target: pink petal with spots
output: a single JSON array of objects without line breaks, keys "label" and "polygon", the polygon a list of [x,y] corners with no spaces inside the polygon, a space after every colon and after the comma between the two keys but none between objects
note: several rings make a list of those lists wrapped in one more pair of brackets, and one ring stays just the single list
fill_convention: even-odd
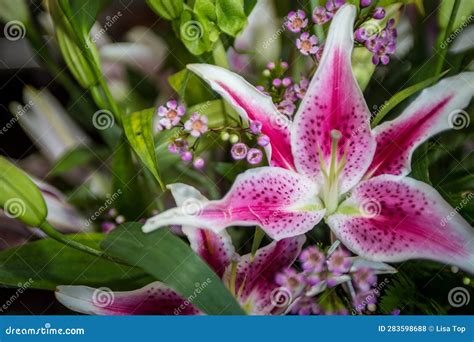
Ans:
[{"label": "pink petal with spots", "polygon": [[229,226],[260,226],[272,238],[278,240],[288,237],[300,235],[312,229],[321,219],[325,212],[317,196],[318,190],[316,183],[292,171],[274,167],[263,167],[249,170],[239,175],[232,187],[222,200],[205,202],[191,199],[179,207],[168,210],[148,220],[143,227],[143,232],[149,232],[163,226],[177,224],[209,229],[218,232]]},{"label": "pink petal with spots", "polygon": [[[422,182],[409,178],[401,178],[391,175],[382,175],[363,182],[354,189],[351,197],[342,204],[339,213],[329,216],[328,223],[332,230],[343,243],[354,252],[367,259],[376,261],[395,262],[418,258],[429,259],[452,265],[458,266],[474,273],[474,230],[440,195],[434,188]],[[346,207],[357,208],[359,213],[355,214]]]},{"label": "pink petal with spots", "polygon": [[400,116],[392,121],[386,122],[378,126],[374,130],[377,142],[377,147],[373,161],[366,176],[376,176],[382,174],[390,174],[403,176],[409,174],[411,170],[411,160],[414,150],[430,137],[443,131],[454,128],[461,129],[468,124],[469,114],[461,110],[467,106],[474,95],[474,72],[467,72],[443,80],[431,87],[424,90],[403,112]]},{"label": "pink petal with spots", "polygon": [[297,169],[301,172],[320,182],[324,180],[321,170],[318,147],[321,149],[325,164],[329,165],[331,149],[331,130],[337,130],[343,133],[338,145],[338,157],[341,158],[347,149],[347,161],[340,179],[340,186],[341,192],[347,191],[359,181],[369,166],[375,149],[375,140],[371,133],[369,120],[370,114],[361,91],[354,77],[351,67],[351,56],[353,44],[353,26],[356,10],[353,5],[344,5],[336,14],[330,27],[321,62],[296,115],[292,130],[292,149]]},{"label": "pink petal with spots", "polygon": [[202,78],[218,93],[227,101],[228,101],[242,118],[253,121],[258,121],[262,123],[262,133],[266,134],[270,139],[271,143],[271,148],[266,148],[267,155],[272,165],[289,169],[294,169],[293,157],[291,152],[290,139],[290,122],[283,114],[279,113],[271,98],[258,90],[239,75],[221,67],[207,64],[191,64],[186,67]]},{"label": "pink petal with spots", "polygon": [[113,292],[108,289],[104,288],[95,289],[87,286],[58,286],[55,294],[57,299],[65,306],[74,311],[91,315],[197,315],[201,312],[182,298],[175,292],[160,282],[154,282],[140,289],[132,291]]},{"label": "pink petal with spots", "polygon": [[[250,253],[241,257],[239,263],[238,261],[235,287],[239,300],[242,306],[247,308],[251,314],[263,315],[274,314],[286,309],[290,302],[290,297],[286,306],[282,304],[278,298],[279,294],[283,296],[287,295],[291,296],[291,290],[277,292],[279,287],[275,282],[275,275],[293,264],[299,254],[306,239],[304,235],[296,237],[284,239],[279,241],[275,241],[265,247],[258,249],[252,261]],[[230,279],[230,268],[225,274],[225,281]]]},{"label": "pink petal with spots", "polygon": [[217,233],[207,229],[198,229],[188,226],[183,228],[183,232],[187,237],[190,243],[191,247],[221,278],[227,266],[229,266],[234,255],[235,251],[230,237],[225,230]]},{"label": "pink petal with spots", "polygon": [[[183,226],[182,231],[188,239],[193,250],[204,259],[213,270],[221,277],[224,273],[225,269],[230,263],[235,251],[231,238],[225,230],[215,233],[210,230],[196,228],[192,226]],[[178,206],[186,205],[186,201],[195,200],[205,202],[209,201],[198,190],[191,186],[180,183],[174,183],[167,186],[170,190]]]}]

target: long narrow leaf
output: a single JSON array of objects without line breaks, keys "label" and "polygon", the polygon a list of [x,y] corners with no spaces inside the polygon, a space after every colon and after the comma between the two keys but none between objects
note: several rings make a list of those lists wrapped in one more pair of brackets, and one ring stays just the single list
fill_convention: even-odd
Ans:
[{"label": "long narrow leaf", "polygon": [[[117,228],[103,241],[102,246],[107,253],[122,259],[133,265],[140,267],[154,277],[169,286],[205,313],[212,315],[242,315],[244,312],[220,279],[200,257],[184,242],[179,238],[166,230],[158,230],[147,235],[141,231],[141,223],[128,223]],[[196,288],[203,283],[207,284],[205,289],[196,294]]]}]

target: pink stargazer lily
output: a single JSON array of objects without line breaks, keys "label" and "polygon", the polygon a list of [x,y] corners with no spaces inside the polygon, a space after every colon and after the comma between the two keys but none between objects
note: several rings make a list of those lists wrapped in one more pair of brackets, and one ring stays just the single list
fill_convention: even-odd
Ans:
[{"label": "pink stargazer lily", "polygon": [[253,169],[238,176],[227,195],[221,200],[203,203],[201,211],[190,214],[178,206],[149,219],[142,229],[146,232],[171,224],[179,224],[207,227],[217,232],[231,225],[250,226],[259,225],[271,237],[276,240],[303,234],[310,230],[323,218],[337,237],[356,254],[375,261],[397,262],[414,258],[429,259],[458,266],[474,273],[474,231],[466,221],[429,185],[408,177],[413,151],[431,136],[450,128],[450,114],[467,106],[473,95],[474,73],[468,72],[445,79],[425,90],[394,120],[383,123],[372,131],[370,127],[370,113],[351,68],[351,56],[353,45],[353,26],[356,10],[353,5],[344,5],[334,16],[319,67],[311,82],[292,123],[276,110],[271,98],[260,92],[238,75],[220,67],[202,64],[189,64],[188,68],[208,82],[212,88],[231,104],[244,119],[262,122],[262,133],[270,138],[271,146],[266,152],[272,166]]},{"label": "pink stargazer lily", "polygon": [[[198,229],[183,225],[182,230],[188,239],[193,250],[205,261],[223,281],[247,313],[253,315],[270,315],[281,314],[289,307],[291,298],[279,298],[290,294],[280,288],[275,281],[275,275],[292,265],[300,253],[305,240],[304,236],[289,238],[273,242],[257,251],[253,257],[249,254],[242,256],[236,254],[230,237],[225,230],[215,233],[207,229]],[[108,315],[195,315],[203,314],[192,303],[199,300],[199,292],[192,298],[184,298],[161,282],[157,281],[137,290],[120,292],[110,292],[102,288],[96,289],[84,286],[58,286],[56,293],[56,297],[62,304],[75,311],[87,314]],[[171,190],[177,204],[187,207],[189,211],[198,203],[206,203],[207,199],[194,188],[183,184],[173,184],[168,186]],[[206,291],[206,282],[198,286],[201,291]]]}]

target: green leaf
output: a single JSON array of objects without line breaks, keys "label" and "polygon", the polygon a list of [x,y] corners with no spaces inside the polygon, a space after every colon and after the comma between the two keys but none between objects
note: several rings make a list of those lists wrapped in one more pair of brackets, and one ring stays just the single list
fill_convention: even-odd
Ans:
[{"label": "green leaf", "polygon": [[168,20],[171,20],[179,18],[183,10],[183,6],[184,2],[183,0],[146,0],[148,6],[158,15]]},{"label": "green leaf", "polygon": [[14,217],[30,226],[37,227],[47,218],[47,208],[41,192],[31,180],[24,172],[8,161],[4,157],[0,157],[0,205],[10,217]]},{"label": "green leaf", "polygon": [[164,184],[159,174],[158,165],[154,142],[152,125],[153,121],[154,109],[151,108],[124,116],[123,121],[123,126],[127,139],[131,146],[142,162],[149,170],[153,175],[160,185],[163,190],[164,188]]},{"label": "green leaf", "polygon": [[107,150],[95,146],[93,151],[88,147],[79,147],[69,151],[60,158],[51,169],[50,174],[52,176],[56,176],[72,170],[78,167],[83,166],[93,161],[98,160],[102,157],[106,157]]},{"label": "green leaf", "polygon": [[251,13],[257,2],[257,0],[244,0],[244,9],[245,13],[247,16]]},{"label": "green leaf", "polygon": [[208,126],[212,128],[224,126],[226,123],[226,116],[224,104],[223,100],[209,100],[204,102],[196,104],[192,106],[188,107],[188,112],[192,113],[195,112],[206,115],[208,119]]},{"label": "green leaf", "polygon": [[207,87],[205,87],[202,81],[193,73],[186,69],[180,71],[168,77],[168,81],[170,85],[179,95],[181,99],[185,102],[187,106],[191,106],[212,99],[212,94]]},{"label": "green leaf", "polygon": [[411,96],[417,92],[431,85],[447,73],[449,71],[445,71],[445,72],[427,79],[423,81],[402,90],[398,92],[393,96],[383,105],[381,110],[377,113],[372,122],[371,125],[373,127],[377,126],[384,117],[395,107],[404,100]]},{"label": "green leaf", "polygon": [[375,70],[376,66],[372,62],[372,53],[364,47],[355,47],[353,51],[352,58],[352,66],[353,72],[358,84],[362,91],[366,88],[370,81]]},{"label": "green leaf", "polygon": [[429,172],[429,160],[428,156],[429,150],[429,142],[425,142],[425,143],[418,147],[415,152],[412,159],[412,166],[411,177],[424,182],[428,184],[431,184]]},{"label": "green leaf", "polygon": [[[89,34],[90,26],[90,21],[95,18],[96,12],[92,18],[88,20],[84,18],[85,16],[83,11],[76,14],[83,19],[75,19],[75,14],[68,0],[48,0],[48,9],[54,22],[55,34],[62,54],[70,71],[83,88],[90,88],[98,83],[98,76],[95,71],[100,70],[99,57],[94,45],[91,41]],[[89,4],[94,1],[88,0],[85,6]],[[77,5],[77,1],[72,2]]]},{"label": "green leaf", "polygon": [[[457,29],[462,29],[469,25],[469,16],[474,14],[474,2],[469,0],[461,0],[457,13],[453,20],[453,24],[450,31],[446,33],[450,34]],[[443,30],[447,28],[452,12],[454,6],[455,0],[444,0],[440,2],[438,10],[438,21],[441,29]]]},{"label": "green leaf", "polygon": [[[117,198],[114,204],[118,212],[126,217],[128,221],[138,220],[146,215],[146,208],[147,206],[143,200],[148,197],[140,182],[140,173],[137,169],[133,159],[131,151],[126,139],[122,137],[115,149],[112,162],[113,180],[113,192],[120,194]],[[140,196],[135,195],[140,192]],[[135,200],[130,200],[132,198]]]},{"label": "green leaf", "polygon": [[390,5],[397,4],[401,4],[405,5],[414,4],[417,8],[420,13],[420,14],[424,16],[425,12],[423,2],[423,0],[382,0],[377,3],[378,7],[379,6],[385,7]]},{"label": "green leaf", "polygon": [[211,21],[216,22],[217,20],[216,12],[216,8],[213,1],[209,0],[196,0],[193,7],[193,11],[197,14],[204,18],[205,18],[209,21]]},{"label": "green leaf", "polygon": [[[85,285],[95,287],[109,287],[115,290],[130,290],[139,288],[153,281],[153,279],[140,269],[117,264],[82,252],[51,239],[44,239],[0,252],[0,283],[5,285],[16,286],[20,283],[29,283],[31,288],[53,290],[59,285]],[[73,239],[86,245],[97,248],[100,242],[104,238],[103,234],[95,233],[91,234],[78,234]]]},{"label": "green leaf", "polygon": [[[140,267],[144,270],[169,286],[185,298],[194,298],[193,304],[205,313],[212,315],[243,315],[244,313],[234,298],[224,285],[221,280],[197,254],[182,240],[165,229],[158,230],[152,233],[144,234],[141,230],[141,223],[129,223],[118,227],[102,242],[102,247],[108,253]],[[195,292],[196,284],[208,283],[205,291],[202,291],[197,297]]]},{"label": "green leaf", "polygon": [[[92,27],[96,21],[96,19],[101,10],[110,4],[111,0],[59,0],[59,3],[64,12],[68,16],[68,20],[77,28],[81,31],[84,38],[88,35]],[[122,15],[120,11],[116,12],[120,16]]]},{"label": "green leaf", "polygon": [[[214,28],[212,22],[188,9],[185,9],[182,13],[179,22],[179,31],[178,33],[181,40],[188,50],[195,55],[199,55],[212,50],[213,42],[210,37],[210,32]],[[215,32],[213,36],[214,40],[216,37]]]},{"label": "green leaf", "polygon": [[217,22],[220,29],[225,33],[233,37],[237,36],[242,30],[246,26],[247,18],[244,9],[244,0],[216,0],[216,6]]},{"label": "green leaf", "polygon": [[251,251],[252,260],[261,244],[262,241],[265,235],[265,233],[260,227],[256,227],[252,244]]}]

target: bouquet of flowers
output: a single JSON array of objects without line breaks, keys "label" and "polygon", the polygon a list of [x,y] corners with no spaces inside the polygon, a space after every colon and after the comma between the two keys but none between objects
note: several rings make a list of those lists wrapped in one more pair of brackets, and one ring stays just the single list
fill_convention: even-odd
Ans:
[{"label": "bouquet of flowers", "polygon": [[[26,150],[15,156],[11,146],[3,145],[0,160],[1,247],[0,278],[6,302],[1,312],[24,312],[15,300],[25,293],[43,293],[54,301],[54,313],[71,311],[96,315],[286,315],[461,314],[469,311],[474,269],[474,176],[472,113],[474,91],[472,1],[368,0],[271,1],[267,0],[149,0],[145,2],[98,0],[48,0],[36,2],[0,0],[5,36],[12,46],[20,41],[28,47],[37,69],[49,72],[50,78],[38,88],[22,82],[22,97],[13,97],[3,106],[9,110],[0,132],[10,143],[26,141],[19,127],[31,138]],[[4,78],[4,91],[10,89],[11,79]],[[38,299],[23,299],[29,308]]]}]

